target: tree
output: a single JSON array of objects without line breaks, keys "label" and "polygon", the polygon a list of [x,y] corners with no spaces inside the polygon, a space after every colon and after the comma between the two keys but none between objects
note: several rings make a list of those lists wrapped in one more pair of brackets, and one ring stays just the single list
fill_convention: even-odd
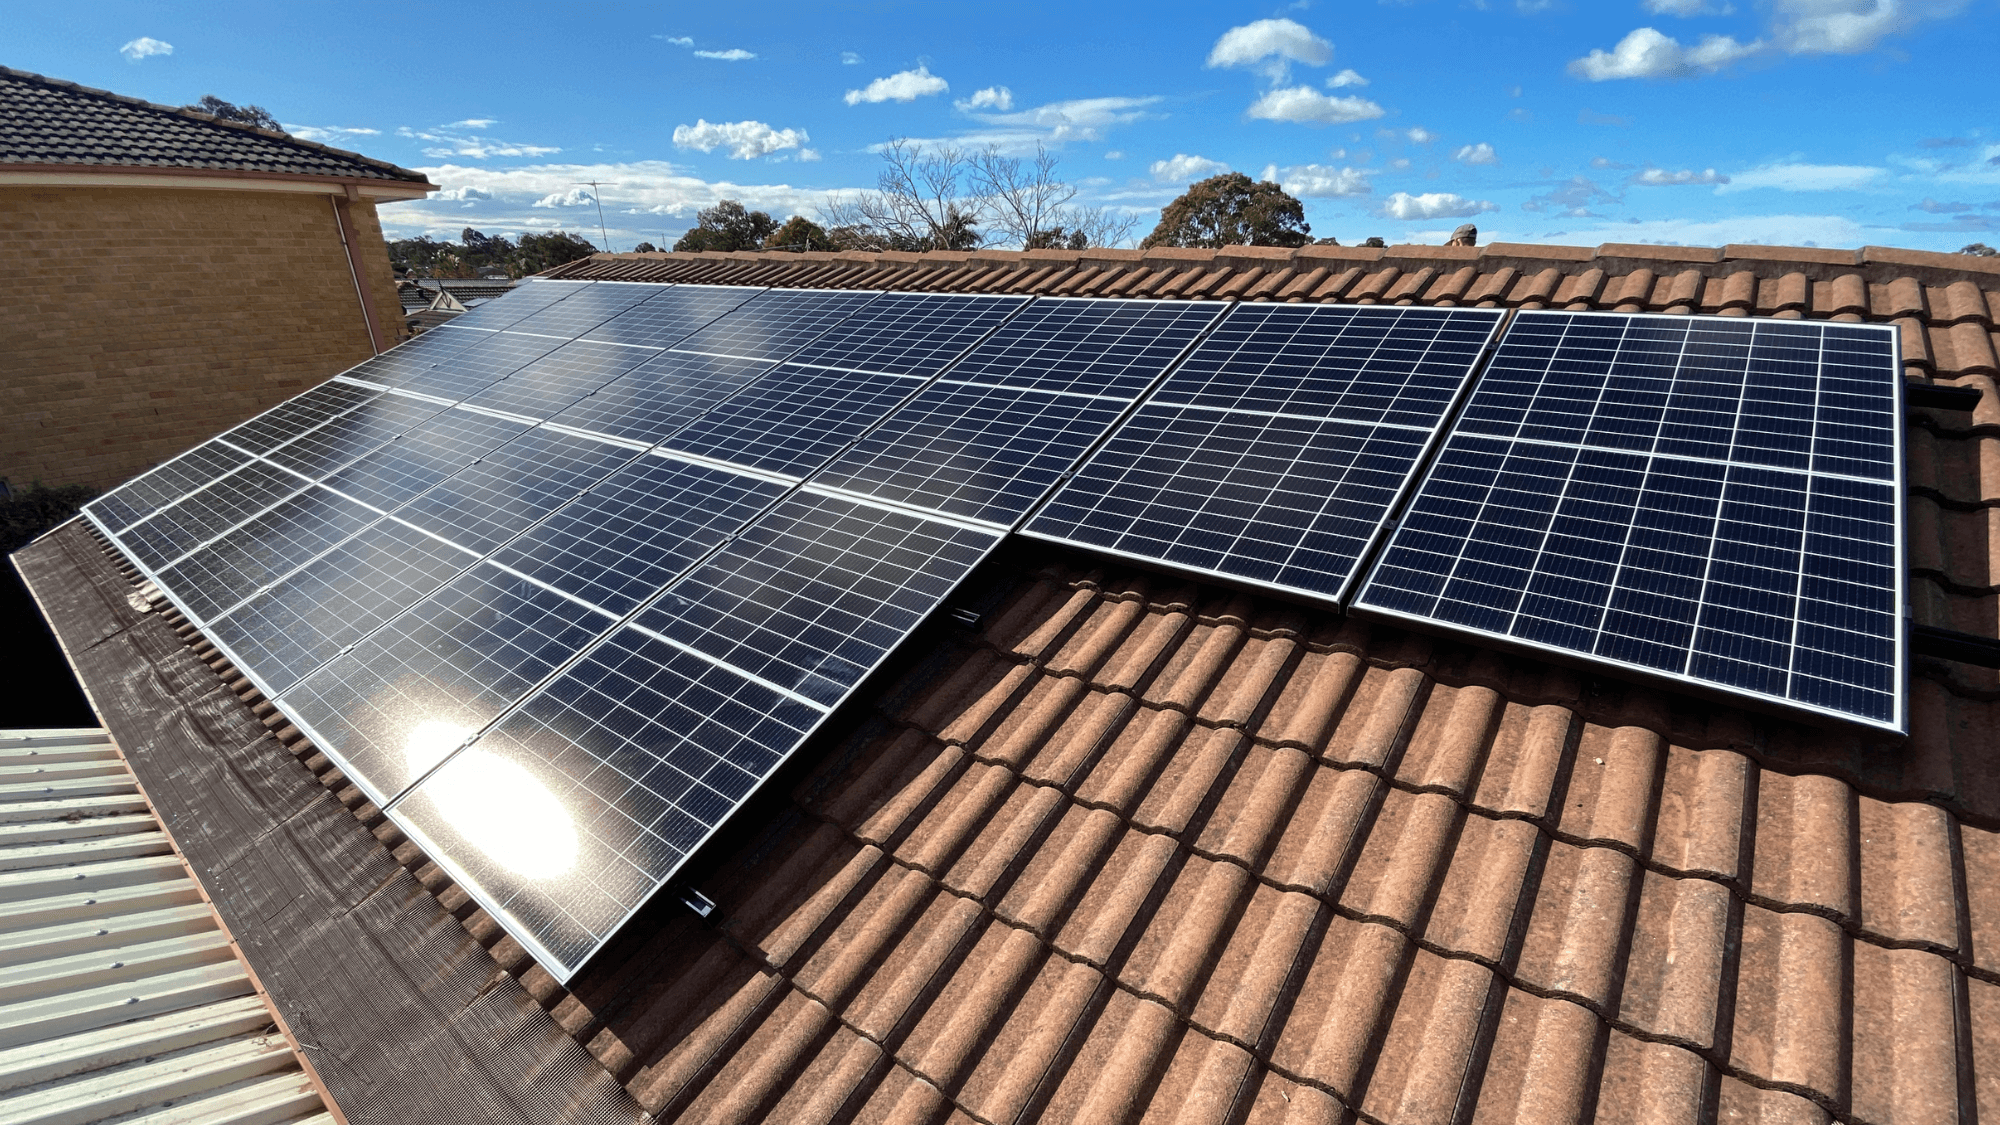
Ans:
[{"label": "tree", "polygon": [[516,246],[503,236],[488,236],[473,228],[467,227],[461,231],[462,250],[459,255],[466,263],[475,267],[486,266],[506,266],[511,264],[516,254]]},{"label": "tree", "polygon": [[971,160],[973,184],[981,194],[990,225],[1008,241],[1019,243],[1023,249],[1083,249],[1127,240],[1137,220],[1130,216],[1114,217],[1101,208],[1071,207],[1079,189],[1056,177],[1057,158],[1038,141],[1033,162],[1003,155],[995,145]]},{"label": "tree", "polygon": [[509,268],[511,276],[517,277],[542,272],[564,263],[588,257],[597,252],[597,248],[589,241],[573,233],[558,230],[553,232],[523,234],[520,238],[516,258]]},{"label": "tree", "polygon": [[697,225],[684,234],[674,247],[674,251],[702,251],[725,252],[758,249],[767,237],[778,229],[778,223],[766,212],[746,210],[741,203],[733,200],[722,200],[712,207],[697,212]]},{"label": "tree", "polygon": [[827,231],[818,224],[795,214],[764,240],[761,248],[765,250],[792,252],[825,251],[834,249],[834,244]]},{"label": "tree", "polygon": [[1386,248],[1387,245],[1384,239],[1378,236],[1371,236],[1363,241],[1360,245],[1365,248]]},{"label": "tree", "polygon": [[657,247],[649,241],[643,241],[634,246],[633,253],[651,253],[658,252]]},{"label": "tree", "polygon": [[1983,257],[2000,257],[2000,251],[1983,243],[1976,242],[1962,248],[1958,253],[1962,254]]},{"label": "tree", "polygon": [[1233,245],[1297,247],[1308,243],[1310,228],[1304,217],[1302,204],[1273,182],[1254,182],[1243,173],[1229,172],[1196,183],[1162,210],[1160,223],[1142,243],[1142,247],[1175,246],[1214,248]]},{"label": "tree", "polygon": [[971,186],[972,161],[964,151],[949,145],[927,147],[899,138],[890,140],[881,153],[887,166],[878,175],[877,191],[846,202],[830,202],[821,215],[827,228],[846,228],[862,249],[922,252],[934,250],[972,250],[984,242],[977,228],[984,207],[967,189]]},{"label": "tree", "polygon": [[182,107],[223,120],[256,127],[280,133],[284,132],[276,118],[261,106],[253,105],[238,106],[208,93],[199,102]]}]

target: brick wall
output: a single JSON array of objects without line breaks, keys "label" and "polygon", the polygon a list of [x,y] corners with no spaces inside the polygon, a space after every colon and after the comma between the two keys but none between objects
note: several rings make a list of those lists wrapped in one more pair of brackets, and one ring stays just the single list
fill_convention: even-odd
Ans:
[{"label": "brick wall", "polygon": [[[117,483],[370,356],[371,347],[330,198],[321,194],[128,187],[0,187],[0,470],[11,483]],[[387,346],[403,329],[394,284],[373,203],[349,204]]]}]

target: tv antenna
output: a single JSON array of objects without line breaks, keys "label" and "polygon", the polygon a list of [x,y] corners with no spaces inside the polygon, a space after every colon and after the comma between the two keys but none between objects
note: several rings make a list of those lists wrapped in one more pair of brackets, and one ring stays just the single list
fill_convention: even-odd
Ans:
[{"label": "tv antenna", "polygon": [[598,181],[588,181],[572,182],[576,186],[591,186],[593,190],[592,197],[597,206],[600,219],[600,233],[605,252],[613,252],[608,239],[602,208],[600,186]]}]

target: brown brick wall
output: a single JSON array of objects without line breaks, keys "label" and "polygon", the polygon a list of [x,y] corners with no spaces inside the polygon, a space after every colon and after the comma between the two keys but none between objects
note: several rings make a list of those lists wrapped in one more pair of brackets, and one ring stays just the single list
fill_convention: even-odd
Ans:
[{"label": "brown brick wall", "polygon": [[[114,484],[370,356],[371,347],[329,196],[321,194],[130,187],[0,187],[0,475],[12,482]],[[387,346],[401,331],[402,320],[374,205],[350,204]]]}]

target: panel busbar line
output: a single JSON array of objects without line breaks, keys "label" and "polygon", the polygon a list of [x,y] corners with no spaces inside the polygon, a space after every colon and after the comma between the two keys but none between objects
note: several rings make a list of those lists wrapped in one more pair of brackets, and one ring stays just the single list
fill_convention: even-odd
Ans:
[{"label": "panel busbar line", "polygon": [[1900,733],[1907,730],[1900,357],[1893,327],[1827,322],[1544,312],[1519,313],[1354,603],[1355,612],[1451,631],[1774,707]]},{"label": "panel busbar line", "polygon": [[1025,534],[1203,574],[1337,601],[1345,596],[1417,467],[1435,443],[1505,314],[1497,310],[1286,304],[1236,305],[1218,327],[1025,525]]}]

